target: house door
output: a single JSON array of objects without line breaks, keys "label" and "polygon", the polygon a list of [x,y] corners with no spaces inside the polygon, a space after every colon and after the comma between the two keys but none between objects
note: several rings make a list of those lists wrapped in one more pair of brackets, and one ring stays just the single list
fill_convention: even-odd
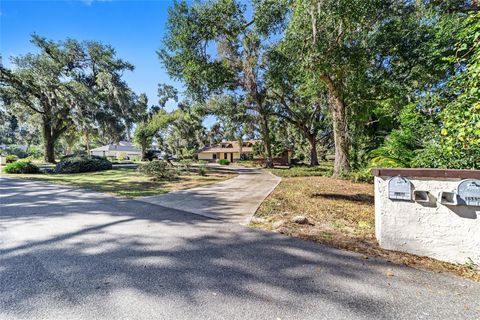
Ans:
[{"label": "house door", "polygon": [[230,153],[230,162],[234,163],[233,162],[233,153]]}]

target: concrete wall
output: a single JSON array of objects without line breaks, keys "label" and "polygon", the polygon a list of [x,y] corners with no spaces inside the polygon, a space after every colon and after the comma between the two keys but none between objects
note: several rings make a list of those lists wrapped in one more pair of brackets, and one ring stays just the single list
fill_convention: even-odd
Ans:
[{"label": "concrete wall", "polygon": [[455,263],[466,263],[471,258],[476,264],[480,263],[480,207],[454,206],[446,206],[436,202],[439,191],[455,191],[461,179],[431,178],[417,178],[407,177],[412,183],[412,190],[426,190],[431,192],[430,203],[419,203],[411,201],[392,200],[388,198],[388,176],[376,176],[375,181],[375,205],[376,235],[381,247],[386,249],[406,252]]}]

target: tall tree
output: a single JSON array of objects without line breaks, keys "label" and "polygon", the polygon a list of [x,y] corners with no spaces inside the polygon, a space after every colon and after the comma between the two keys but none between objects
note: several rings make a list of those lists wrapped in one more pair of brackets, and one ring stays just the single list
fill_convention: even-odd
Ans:
[{"label": "tall tree", "polygon": [[236,0],[217,0],[210,2],[189,4],[185,1],[176,3],[169,11],[167,30],[163,49],[159,51],[159,56],[171,76],[182,81],[186,84],[188,92],[197,99],[204,100],[213,94],[219,94],[226,91],[231,93],[241,91],[245,96],[245,105],[257,114],[256,119],[261,129],[266,158],[266,167],[273,167],[272,156],[269,138],[270,134],[268,106],[265,102],[264,56],[267,37],[261,36],[256,29],[256,21],[249,18],[247,7]]},{"label": "tall tree", "polygon": [[134,142],[140,146],[142,153],[142,160],[145,160],[146,152],[147,148],[151,145],[154,136],[162,129],[163,129],[175,119],[173,115],[168,113],[165,109],[166,105],[169,100],[178,101],[178,91],[172,86],[164,84],[159,84],[158,89],[159,106],[152,106],[148,111],[148,99],[146,95],[142,94],[139,96],[137,110],[141,110],[140,122],[138,122],[134,133]]},{"label": "tall tree", "polygon": [[328,105],[327,96],[324,87],[310,81],[307,75],[298,69],[295,59],[290,59],[287,52],[283,52],[283,43],[280,43],[276,48],[269,53],[269,66],[267,76],[268,89],[267,93],[274,106],[272,114],[284,119],[296,127],[310,144],[310,165],[314,166],[319,164],[318,158],[317,145],[321,138],[331,134],[331,129],[327,122]]},{"label": "tall tree", "polygon": [[[407,1],[353,0],[282,0],[278,2],[255,0],[256,12],[274,12],[263,19],[259,29],[264,33],[283,29],[282,45],[284,50],[295,63],[298,70],[306,76],[306,80],[319,87],[323,87],[327,90],[335,144],[335,155],[334,176],[341,176],[350,172],[350,138],[349,120],[355,121],[357,116],[364,110],[372,110],[383,103],[391,103],[392,97],[399,101],[404,97],[412,96],[416,92],[415,83],[419,86],[424,84],[418,79],[422,74],[422,66],[429,66],[432,61],[422,60],[426,55],[419,54],[424,50],[434,18],[427,21],[418,15],[418,2]],[[405,95],[408,87],[410,93]]]},{"label": "tall tree", "polygon": [[223,133],[223,139],[242,141],[247,136],[253,136],[255,132],[258,132],[258,128],[256,124],[256,115],[249,109],[242,96],[230,95],[214,96],[208,101],[204,109],[207,114],[215,115],[221,124]]},{"label": "tall tree", "polygon": [[91,132],[93,123],[105,132],[114,132],[115,128],[122,130],[125,117],[129,112],[132,105],[132,92],[121,78],[124,71],[133,69],[132,65],[120,59],[116,58],[114,49],[96,42],[80,42],[70,39],[63,42],[53,42],[34,34],[32,38],[33,44],[39,49],[39,53],[26,55],[12,58],[15,69],[11,71],[1,65],[0,70],[2,88],[0,92],[2,99],[10,101],[12,106],[40,115],[42,119],[42,132],[44,143],[44,151],[45,160],[49,162],[55,162],[54,146],[59,137],[74,124]]}]

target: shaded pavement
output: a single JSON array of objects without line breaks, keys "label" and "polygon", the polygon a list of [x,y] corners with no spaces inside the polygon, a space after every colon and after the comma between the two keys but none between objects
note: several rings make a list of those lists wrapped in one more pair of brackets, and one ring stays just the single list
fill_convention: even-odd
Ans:
[{"label": "shaded pavement", "polygon": [[116,198],[93,192],[38,182],[0,178],[0,319],[290,319],[480,319],[480,284],[449,275],[439,274],[391,264],[381,259],[364,259],[359,255],[300,240],[261,231],[139,201]]}]

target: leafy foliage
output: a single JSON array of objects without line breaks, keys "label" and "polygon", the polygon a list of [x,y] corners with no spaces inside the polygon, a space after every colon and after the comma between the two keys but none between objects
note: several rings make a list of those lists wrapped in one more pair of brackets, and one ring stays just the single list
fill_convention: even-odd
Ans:
[{"label": "leafy foliage", "polygon": [[35,165],[28,161],[18,161],[11,163],[7,164],[3,170],[5,173],[12,174],[26,174],[39,173],[39,168]]},{"label": "leafy foliage", "polygon": [[230,163],[230,161],[226,159],[221,159],[217,162],[221,165],[229,165]]},{"label": "leafy foliage", "polygon": [[112,169],[112,163],[108,160],[104,158],[96,156],[76,155],[70,155],[62,158],[60,162],[56,165],[55,170],[56,173],[73,173],[90,172],[108,170]]},{"label": "leafy foliage", "polygon": [[119,141],[125,129],[133,120],[130,116],[136,97],[122,78],[123,71],[133,70],[133,65],[117,58],[114,48],[94,41],[82,42],[71,39],[60,42],[51,41],[37,35],[32,35],[32,42],[40,51],[35,54],[31,53],[11,58],[14,68],[10,69],[0,66],[0,98],[4,105],[18,114],[25,113],[32,117],[38,116],[42,126],[41,131],[45,149],[45,161],[55,162],[54,148],[57,141],[68,129],[74,126],[87,138],[87,149],[90,135],[97,134],[111,141]]},{"label": "leafy foliage", "polygon": [[[396,167],[400,166],[411,167],[421,167],[471,169],[480,169],[480,103],[480,87],[480,13],[470,13],[466,19],[461,18],[457,33],[457,41],[453,55],[444,59],[443,70],[453,69],[452,73],[448,74],[436,90],[427,93],[405,107],[399,116],[400,128],[391,132],[384,141],[383,146],[373,151],[371,165]],[[451,17],[447,16],[443,24],[449,27],[452,23]],[[443,30],[439,31],[443,36]]]},{"label": "leafy foliage", "polygon": [[6,159],[6,163],[12,163],[18,160],[18,156],[14,154],[10,154],[5,157]]},{"label": "leafy foliage", "polygon": [[198,164],[199,164],[198,167],[198,174],[201,176],[206,176],[207,174],[207,165],[206,167],[207,162],[205,161],[199,161]]},{"label": "leafy foliage", "polygon": [[168,180],[173,179],[178,175],[175,169],[169,165],[166,161],[155,160],[148,163],[142,164],[138,169],[138,171],[144,174],[152,177],[156,180]]}]

